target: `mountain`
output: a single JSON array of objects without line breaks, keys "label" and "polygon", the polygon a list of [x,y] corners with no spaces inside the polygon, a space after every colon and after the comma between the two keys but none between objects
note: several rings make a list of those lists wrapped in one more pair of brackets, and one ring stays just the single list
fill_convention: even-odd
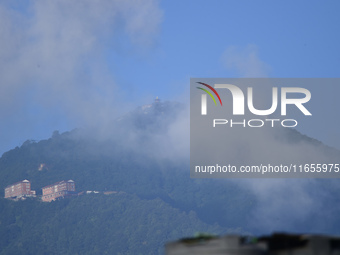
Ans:
[{"label": "mountain", "polygon": [[[77,192],[85,191],[81,196],[48,203],[44,203],[36,199],[28,199],[24,201],[12,201],[0,198],[0,254],[162,254],[165,242],[192,235],[196,232],[207,232],[217,234],[236,233],[248,233],[257,234],[278,226],[287,231],[313,231],[339,234],[340,221],[337,216],[340,211],[338,198],[339,186],[337,180],[322,180],[282,181],[198,179],[189,179],[189,159],[187,147],[177,146],[182,139],[183,127],[180,123],[186,119],[185,107],[178,103],[156,101],[152,104],[140,107],[114,121],[109,128],[94,130],[78,129],[60,134],[56,130],[51,138],[37,142],[28,140],[21,146],[4,153],[0,159],[0,185],[3,190],[8,185],[24,179],[30,180],[34,191],[41,196],[41,188],[58,181],[71,179],[75,181]],[[293,130],[285,130],[276,135],[278,139],[294,146],[301,142],[339,156],[337,151],[326,146]],[[299,196],[308,201],[305,205],[295,198]],[[99,191],[98,194],[86,194],[86,191]],[[306,212],[301,212],[301,205],[305,206]],[[263,219],[271,220],[268,224]],[[283,185],[281,191],[278,184]]]}]

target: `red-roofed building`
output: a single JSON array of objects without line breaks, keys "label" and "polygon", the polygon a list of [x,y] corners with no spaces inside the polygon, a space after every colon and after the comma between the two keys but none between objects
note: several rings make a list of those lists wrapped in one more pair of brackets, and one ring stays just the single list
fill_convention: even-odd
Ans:
[{"label": "red-roofed building", "polygon": [[17,199],[25,197],[34,197],[36,196],[36,192],[31,190],[31,184],[28,180],[25,180],[18,182],[8,186],[5,189],[5,198],[13,199]]},{"label": "red-roofed building", "polygon": [[56,183],[52,185],[46,186],[42,188],[42,193],[43,193],[42,197],[42,201],[46,202],[50,202],[59,199],[77,194],[75,191],[75,183],[72,179],[67,181],[61,181]]}]

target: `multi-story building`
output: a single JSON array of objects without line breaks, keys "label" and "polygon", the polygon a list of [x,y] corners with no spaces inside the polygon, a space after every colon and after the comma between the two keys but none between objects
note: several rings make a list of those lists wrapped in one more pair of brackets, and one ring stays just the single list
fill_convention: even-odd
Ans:
[{"label": "multi-story building", "polygon": [[5,198],[17,199],[27,197],[32,197],[36,196],[36,192],[32,190],[31,189],[31,184],[28,180],[25,180],[18,182],[8,186],[5,189]]},{"label": "multi-story building", "polygon": [[51,185],[43,187],[42,190],[42,201],[46,202],[50,202],[59,199],[69,196],[75,195],[76,194],[75,189],[75,183],[72,179],[67,181],[61,181]]}]

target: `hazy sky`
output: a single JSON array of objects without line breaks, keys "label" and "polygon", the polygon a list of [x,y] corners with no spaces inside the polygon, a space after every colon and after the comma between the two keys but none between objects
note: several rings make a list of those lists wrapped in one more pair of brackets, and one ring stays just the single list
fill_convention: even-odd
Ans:
[{"label": "hazy sky", "polygon": [[[182,1],[126,0],[96,1],[91,0],[77,1],[64,0],[56,1],[19,1],[1,0],[0,8],[0,154],[23,143],[27,139],[39,140],[49,138],[54,130],[65,131],[89,125],[106,125],[107,121],[136,106],[149,103],[157,96],[165,100],[189,100],[189,77],[339,77],[340,58],[338,25],[340,24],[340,1]],[[334,122],[327,136],[320,135],[322,126],[310,127],[300,131],[334,146],[340,140],[337,136],[338,122]]]}]

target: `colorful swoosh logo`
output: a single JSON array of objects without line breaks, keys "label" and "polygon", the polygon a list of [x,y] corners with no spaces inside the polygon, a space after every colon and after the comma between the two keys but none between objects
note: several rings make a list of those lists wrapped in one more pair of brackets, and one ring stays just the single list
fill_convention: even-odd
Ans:
[{"label": "colorful swoosh logo", "polygon": [[[216,90],[211,86],[207,84],[200,82],[196,82],[198,83],[205,86],[211,90],[218,98],[221,105],[222,107],[222,102],[220,97]],[[211,92],[206,89],[199,87],[197,87],[197,88],[202,90],[206,92],[213,100],[215,104],[216,105],[217,105],[216,101],[214,97]]]}]

